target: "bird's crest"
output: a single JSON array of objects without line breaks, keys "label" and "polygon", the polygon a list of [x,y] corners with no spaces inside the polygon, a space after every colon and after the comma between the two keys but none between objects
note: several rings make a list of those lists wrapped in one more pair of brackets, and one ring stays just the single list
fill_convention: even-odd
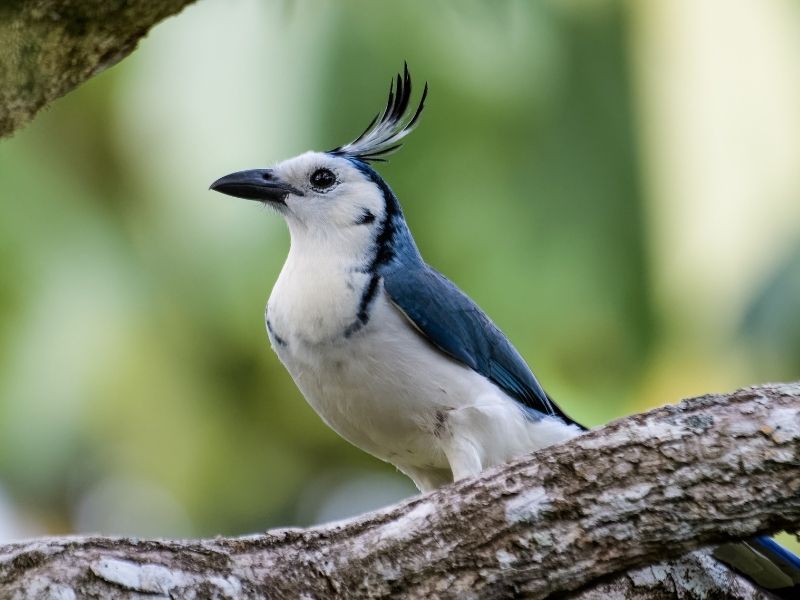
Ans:
[{"label": "bird's crest", "polygon": [[410,118],[408,110],[412,87],[411,79],[406,63],[401,77],[400,73],[391,83],[386,106],[381,113],[375,116],[363,133],[351,142],[329,151],[330,154],[352,157],[367,162],[384,162],[387,156],[401,147],[401,140],[414,129],[423,110],[428,88],[426,83],[418,106]]}]

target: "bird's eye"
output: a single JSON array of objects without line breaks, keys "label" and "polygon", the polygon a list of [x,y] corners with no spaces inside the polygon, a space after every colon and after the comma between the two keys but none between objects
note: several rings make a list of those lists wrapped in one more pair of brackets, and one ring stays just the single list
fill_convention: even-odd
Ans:
[{"label": "bird's eye", "polygon": [[330,188],[336,181],[336,176],[331,170],[324,168],[320,168],[313,172],[310,177],[310,182],[313,187],[318,190],[324,190]]}]

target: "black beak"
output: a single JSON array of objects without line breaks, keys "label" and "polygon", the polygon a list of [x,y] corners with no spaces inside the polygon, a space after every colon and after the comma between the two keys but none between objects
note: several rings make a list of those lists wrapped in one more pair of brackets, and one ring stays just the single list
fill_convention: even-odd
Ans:
[{"label": "black beak", "polygon": [[229,174],[217,180],[211,184],[210,189],[232,196],[247,199],[281,203],[285,203],[285,199],[290,193],[302,196],[303,192],[280,180],[271,169],[253,169]]}]

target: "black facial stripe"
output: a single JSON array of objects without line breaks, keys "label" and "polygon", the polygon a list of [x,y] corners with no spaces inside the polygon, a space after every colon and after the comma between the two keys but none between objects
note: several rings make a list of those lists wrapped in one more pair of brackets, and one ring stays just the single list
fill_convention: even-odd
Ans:
[{"label": "black facial stripe", "polygon": [[379,266],[391,259],[393,255],[391,240],[395,232],[394,219],[394,212],[388,208],[388,201],[385,214],[378,227],[377,233],[374,244],[375,248],[373,258],[366,270],[370,275],[370,279],[363,289],[355,321],[346,328],[344,333],[345,337],[349,337],[360,330],[369,322],[371,305],[376,295],[380,278],[378,271]]},{"label": "black facial stripe", "polygon": [[364,208],[362,214],[358,217],[354,223],[356,225],[363,225],[370,224],[374,222],[376,218],[374,214],[368,209]]},{"label": "black facial stripe", "polygon": [[359,310],[357,316],[358,320],[365,324],[369,319],[368,309],[376,295],[380,278],[377,273],[373,273],[369,281],[362,294],[359,306]]},{"label": "black facial stripe", "polygon": [[[376,228],[373,249],[373,257],[363,272],[370,274],[370,279],[363,288],[355,321],[346,327],[344,333],[345,337],[349,337],[359,331],[369,322],[371,306],[377,294],[380,281],[379,268],[394,258],[393,239],[397,230],[396,219],[402,219],[402,215],[398,201],[385,182],[371,169],[362,163],[353,160],[354,165],[374,183],[378,186],[381,191],[384,201],[384,214]],[[374,214],[370,213],[374,221]]]},{"label": "black facial stripe", "polygon": [[275,341],[277,345],[285,347],[287,344],[286,340],[285,340],[275,333],[270,320],[268,319],[266,323],[267,325],[268,333],[272,336]]},{"label": "black facial stripe", "polygon": [[346,327],[343,334],[345,338],[349,338],[363,327],[363,323],[357,320],[352,323]]},{"label": "black facial stripe", "polygon": [[363,289],[355,321],[346,328],[344,333],[345,337],[349,337],[364,327],[369,322],[370,316],[369,308],[377,293],[380,277],[377,273],[373,273],[368,282]]}]

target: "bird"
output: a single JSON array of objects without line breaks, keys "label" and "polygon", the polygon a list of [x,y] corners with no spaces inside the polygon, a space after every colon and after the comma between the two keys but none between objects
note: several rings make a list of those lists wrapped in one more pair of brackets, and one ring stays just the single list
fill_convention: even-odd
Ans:
[{"label": "bird", "polygon": [[[577,437],[587,429],[567,415],[547,393],[511,341],[461,289],[425,262],[411,233],[397,196],[374,167],[400,148],[405,137],[418,125],[429,92],[426,82],[416,108],[411,108],[412,83],[407,64],[390,84],[386,105],[355,140],[327,151],[309,151],[266,168],[238,171],[215,180],[209,188],[217,192],[262,203],[284,217],[291,239],[289,253],[268,300],[265,319],[270,344],[309,404],[327,425],[352,444],[395,467],[411,479],[420,491],[428,492],[533,451]],[[730,563],[757,563],[771,585],[800,583],[800,559],[768,538],[756,538],[728,549]]]}]

